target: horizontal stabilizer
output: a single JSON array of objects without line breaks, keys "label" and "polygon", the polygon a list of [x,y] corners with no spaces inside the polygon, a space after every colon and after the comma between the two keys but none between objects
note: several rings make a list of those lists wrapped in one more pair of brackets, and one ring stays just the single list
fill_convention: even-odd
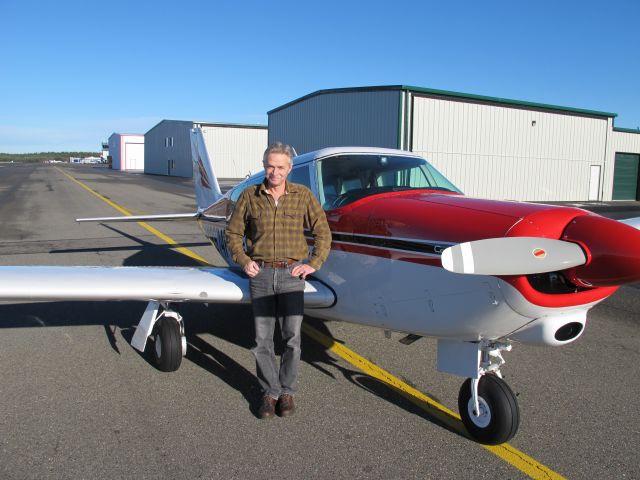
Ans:
[{"label": "horizontal stabilizer", "polygon": [[125,216],[107,217],[79,218],[75,220],[78,222],[135,222],[158,221],[194,220],[198,218],[199,213],[186,213],[184,214],[161,214],[153,215]]},{"label": "horizontal stabilizer", "polygon": [[580,246],[574,243],[538,237],[503,237],[462,243],[448,248],[442,252],[441,262],[444,268],[455,273],[486,275],[524,275],[556,271],[582,265],[586,262],[586,257]]}]

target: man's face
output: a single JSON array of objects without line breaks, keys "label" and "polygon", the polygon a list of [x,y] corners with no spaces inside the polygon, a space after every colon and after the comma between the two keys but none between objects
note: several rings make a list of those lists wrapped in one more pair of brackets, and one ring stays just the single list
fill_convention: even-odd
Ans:
[{"label": "man's face", "polygon": [[292,168],[292,166],[289,158],[286,154],[280,153],[270,153],[267,158],[266,162],[264,166],[267,182],[269,187],[277,187],[283,184]]}]

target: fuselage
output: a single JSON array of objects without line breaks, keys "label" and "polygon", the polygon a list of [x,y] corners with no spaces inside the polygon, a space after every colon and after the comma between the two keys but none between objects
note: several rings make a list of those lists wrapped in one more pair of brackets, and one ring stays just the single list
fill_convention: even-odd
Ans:
[{"label": "fuselage", "polygon": [[[311,188],[325,209],[333,237],[331,255],[315,276],[335,291],[337,300],[331,308],[315,309],[309,314],[320,318],[347,321],[416,334],[472,341],[508,338],[534,344],[560,345],[575,340],[583,330],[588,310],[614,292],[617,286],[588,286],[571,279],[572,271],[502,277],[450,273],[441,267],[440,256],[444,249],[454,244],[488,238],[527,236],[561,239],[579,218],[595,215],[581,209],[516,202],[508,202],[467,198],[436,172],[425,170],[425,180],[416,180],[415,158],[406,152],[369,149],[363,153],[341,149],[326,149],[296,158],[290,179]],[[265,176],[258,174],[230,190],[225,196],[205,211],[201,219],[203,231],[229,263],[233,264],[227,248],[224,229],[239,193],[250,185],[259,183]],[[356,165],[352,170],[347,166],[350,161]],[[399,166],[395,171],[392,166],[396,160]],[[313,248],[313,239],[308,237],[309,245]]]}]

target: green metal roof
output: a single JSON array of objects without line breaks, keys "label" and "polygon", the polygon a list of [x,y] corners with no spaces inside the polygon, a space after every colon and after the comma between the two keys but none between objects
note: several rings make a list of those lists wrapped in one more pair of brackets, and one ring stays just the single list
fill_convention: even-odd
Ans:
[{"label": "green metal roof", "polygon": [[614,126],[613,131],[617,132],[632,133],[636,134],[640,134],[640,129],[632,129],[615,127]]},{"label": "green metal roof", "polygon": [[532,102],[487,96],[463,93],[451,91],[403,85],[394,85],[390,86],[377,86],[361,87],[326,89],[317,91],[299,98],[267,112],[269,114],[273,113],[305,100],[312,97],[330,93],[343,93],[377,91],[403,91],[430,96],[443,97],[450,97],[478,102],[521,107],[525,107],[543,110],[565,112],[584,115],[610,118],[617,117],[616,113],[606,112],[562,106]]}]

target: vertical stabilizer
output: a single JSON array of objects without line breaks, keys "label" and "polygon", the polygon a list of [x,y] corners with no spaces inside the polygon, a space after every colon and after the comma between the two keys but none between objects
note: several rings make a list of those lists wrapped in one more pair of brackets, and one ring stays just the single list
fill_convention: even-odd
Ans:
[{"label": "vertical stabilizer", "polygon": [[202,131],[199,127],[191,130],[191,144],[193,167],[193,173],[198,211],[201,211],[210,206],[223,196],[220,189],[214,170],[212,162],[207,150]]}]

